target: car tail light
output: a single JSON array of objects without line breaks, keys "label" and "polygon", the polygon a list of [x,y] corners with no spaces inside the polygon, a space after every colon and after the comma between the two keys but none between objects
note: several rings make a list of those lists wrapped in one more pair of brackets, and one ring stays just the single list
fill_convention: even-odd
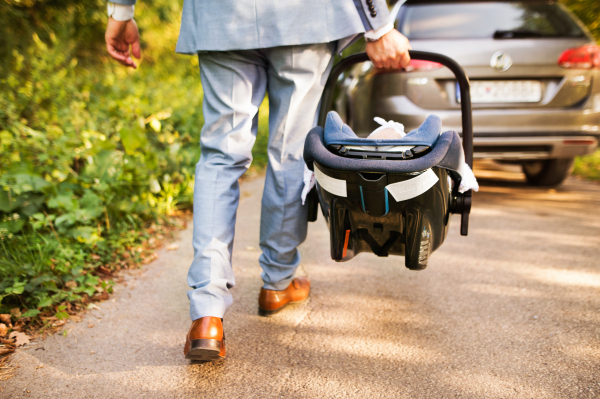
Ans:
[{"label": "car tail light", "polygon": [[600,46],[592,45],[588,45],[577,48],[569,49],[563,52],[559,58],[558,63],[559,66],[570,69],[591,69],[596,67],[600,67]]},{"label": "car tail light", "polygon": [[400,69],[375,69],[375,74],[397,73],[402,72],[407,72],[428,71],[435,70],[444,66],[439,63],[435,62],[420,60],[411,60],[409,64],[406,68]]},{"label": "car tail light", "polygon": [[441,68],[443,65],[439,63],[435,62],[419,60],[411,60],[409,64],[406,68],[407,73],[408,72],[417,71],[426,71],[435,70]]}]

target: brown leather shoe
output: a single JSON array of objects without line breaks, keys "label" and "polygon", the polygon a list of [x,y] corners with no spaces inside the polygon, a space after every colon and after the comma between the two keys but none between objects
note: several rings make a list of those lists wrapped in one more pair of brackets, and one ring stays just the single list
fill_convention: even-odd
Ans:
[{"label": "brown leather shoe", "polygon": [[291,303],[296,303],[304,301],[308,298],[310,291],[310,281],[305,276],[294,278],[289,286],[284,290],[278,291],[261,288],[259,299],[259,315],[264,316],[270,316],[275,314],[282,310],[286,306]]},{"label": "brown leather shoe", "polygon": [[187,359],[198,361],[210,361],[220,359],[225,357],[225,338],[223,328],[222,319],[215,317],[204,317],[194,321],[187,335],[184,350],[184,354]]}]

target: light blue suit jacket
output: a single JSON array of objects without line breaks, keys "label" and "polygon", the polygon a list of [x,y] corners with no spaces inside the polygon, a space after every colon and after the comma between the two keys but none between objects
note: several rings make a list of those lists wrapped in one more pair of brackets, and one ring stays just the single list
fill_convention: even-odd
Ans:
[{"label": "light blue suit jacket", "polygon": [[[340,51],[366,31],[381,28],[391,21],[385,0],[185,0],[184,4],[180,34],[176,49],[180,53],[192,54],[201,51],[216,51],[254,49],[280,46],[322,43],[338,41],[338,47]],[[136,0],[110,0],[115,3],[127,5],[135,4]]]}]

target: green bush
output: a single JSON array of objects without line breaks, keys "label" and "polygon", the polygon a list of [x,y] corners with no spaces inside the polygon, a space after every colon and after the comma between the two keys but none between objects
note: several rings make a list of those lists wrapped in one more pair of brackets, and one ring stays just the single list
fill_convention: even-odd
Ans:
[{"label": "green bush", "polygon": [[[28,36],[10,41],[10,51],[2,45],[2,53],[7,55],[0,77],[0,300],[0,312],[4,313],[14,306],[32,310],[30,314],[66,300],[77,300],[84,293],[90,296],[103,285],[94,272],[99,265],[114,265],[116,253],[130,250],[150,238],[143,228],[180,209],[190,207],[194,168],[199,156],[199,134],[203,121],[201,110],[202,91],[199,80],[197,58],[176,55],[172,52],[178,29],[180,5],[164,0],[138,6],[140,29],[147,44],[139,71],[128,70],[106,58],[103,47],[104,2],[99,2],[84,14],[80,5],[48,2],[25,4],[3,4],[2,8],[22,17],[22,24],[10,23],[11,27],[29,27]],[[82,30],[82,13],[92,20],[99,15],[103,16],[101,25]],[[59,16],[40,26],[38,14],[52,9]]]},{"label": "green bush", "polygon": [[[201,106],[202,97],[197,58],[174,54],[182,5],[169,0],[142,1],[136,8],[136,18],[141,32],[143,58],[137,71],[127,69],[108,58],[104,49],[105,1],[97,0],[84,4],[74,1],[6,0],[0,4],[0,35],[9,39],[0,43],[0,219],[0,314],[16,307],[29,310],[23,315],[32,317],[40,311],[61,312],[61,302],[78,300],[109,288],[97,269],[119,267],[126,261],[139,262],[144,252],[141,244],[156,237],[158,229],[147,227],[168,223],[168,216],[181,209],[191,209],[194,169],[200,153],[199,136],[203,121]],[[254,150],[255,164],[261,169],[266,163],[268,109],[266,103],[261,107],[259,136]]]},{"label": "green bush", "polygon": [[577,15],[580,20],[584,23],[596,39],[600,38],[600,2],[593,0],[563,0],[563,3],[565,3],[573,13]]},{"label": "green bush", "polygon": [[573,174],[587,179],[600,181],[600,150],[596,150],[596,152],[586,156],[577,157],[575,160]]}]

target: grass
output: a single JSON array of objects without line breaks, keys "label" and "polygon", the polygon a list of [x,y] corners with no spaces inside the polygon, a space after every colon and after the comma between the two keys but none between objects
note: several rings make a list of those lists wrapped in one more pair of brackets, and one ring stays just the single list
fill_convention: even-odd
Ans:
[{"label": "grass", "polygon": [[579,157],[575,158],[573,174],[580,177],[587,179],[596,181],[600,181],[600,149],[597,149],[595,152],[589,155]]},{"label": "grass", "polygon": [[80,313],[93,306],[92,302],[106,300],[113,291],[114,282],[120,280],[118,270],[138,268],[156,259],[156,251],[181,228],[185,227],[189,213],[165,216],[154,222],[139,222],[132,218],[115,222],[111,230],[98,245],[91,247],[85,243],[67,242],[56,236],[47,236],[34,232],[6,237],[0,237],[0,273],[17,278],[11,280],[12,286],[6,288],[0,298],[3,302],[0,319],[3,324],[0,329],[0,366],[2,366],[2,358],[15,350],[15,346],[7,336],[13,331],[25,332],[32,338],[58,331],[68,320],[81,321]]},{"label": "grass", "polygon": [[[47,327],[43,320],[65,319],[86,307],[91,300],[105,297],[111,292],[113,284],[113,273],[122,269],[136,268],[153,260],[155,251],[176,228],[181,226],[180,218],[174,217],[172,212],[154,213],[154,219],[143,219],[134,214],[127,214],[121,218],[102,219],[98,226],[98,233],[102,239],[91,245],[85,242],[79,242],[56,231],[51,221],[47,222],[51,228],[44,231],[20,228],[18,233],[12,234],[8,231],[16,231],[24,222],[17,214],[4,217],[3,225],[9,229],[0,229],[0,275],[5,279],[0,284],[0,313],[10,313],[14,325],[20,324],[33,330]],[[256,176],[264,170],[268,162],[267,150],[268,140],[268,121],[269,117],[268,98],[265,98],[259,109],[259,124],[256,141],[252,151],[253,161],[248,176]],[[189,208],[190,200],[183,208]]]}]

